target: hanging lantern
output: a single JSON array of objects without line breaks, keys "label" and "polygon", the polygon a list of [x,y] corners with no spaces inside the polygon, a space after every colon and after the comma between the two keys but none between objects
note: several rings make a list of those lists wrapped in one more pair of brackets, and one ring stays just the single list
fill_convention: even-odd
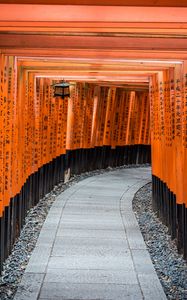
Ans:
[{"label": "hanging lantern", "polygon": [[54,97],[61,97],[63,100],[65,97],[69,97],[70,95],[70,91],[69,86],[71,85],[63,80],[62,82],[54,84],[53,86],[54,90]]}]

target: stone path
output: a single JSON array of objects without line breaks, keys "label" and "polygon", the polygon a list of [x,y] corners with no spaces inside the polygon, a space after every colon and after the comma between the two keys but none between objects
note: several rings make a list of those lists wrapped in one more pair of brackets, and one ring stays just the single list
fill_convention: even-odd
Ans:
[{"label": "stone path", "polygon": [[150,168],[137,168],[135,169],[122,169],[85,179],[70,188],[57,197],[49,213],[42,229],[35,249],[32,255],[14,300],[58,300],[63,299],[68,300],[73,299],[80,300],[120,300],[125,299],[139,300],[143,299],[152,300],[161,300],[166,298],[154,269],[132,209],[132,199],[137,190],[151,180],[151,173]]}]

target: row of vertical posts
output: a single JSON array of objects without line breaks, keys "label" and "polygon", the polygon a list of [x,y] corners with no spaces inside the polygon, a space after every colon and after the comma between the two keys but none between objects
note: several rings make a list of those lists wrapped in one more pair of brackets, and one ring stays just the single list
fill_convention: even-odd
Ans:
[{"label": "row of vertical posts", "polygon": [[152,162],[153,184],[153,206],[158,215],[161,219],[168,227],[172,238],[176,240],[179,252],[187,259],[187,178],[187,166],[186,162],[187,152],[187,77],[187,64],[184,62],[152,76],[150,84],[151,128]]},{"label": "row of vertical posts", "polygon": [[150,145],[144,146],[146,145],[134,145],[132,146],[125,146],[117,147],[113,149],[107,146],[101,147],[97,147],[89,149],[80,149],[69,151],[69,168],[71,172],[71,175],[85,173],[83,172],[91,171],[99,169],[104,169],[108,167],[113,167],[113,168],[125,165],[137,165],[142,164],[151,163],[151,156]]}]

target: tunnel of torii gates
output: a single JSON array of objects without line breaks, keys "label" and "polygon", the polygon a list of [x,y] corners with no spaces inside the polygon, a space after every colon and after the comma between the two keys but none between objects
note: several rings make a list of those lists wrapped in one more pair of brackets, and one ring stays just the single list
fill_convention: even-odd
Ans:
[{"label": "tunnel of torii gates", "polygon": [[[0,247],[1,265],[10,252],[24,222],[27,210],[34,205],[57,184],[69,175],[77,174],[91,170],[128,164],[140,164],[152,162],[153,194],[153,207],[163,222],[168,226],[172,239],[176,238],[178,249],[187,259],[187,40],[187,1],[159,0],[152,4],[148,0],[142,1],[136,0],[126,1],[126,6],[119,0],[99,1],[31,0],[23,1],[11,0],[8,4],[0,0],[0,183]],[[64,99],[58,97],[54,98],[52,84],[63,79],[71,83],[70,96]]]}]

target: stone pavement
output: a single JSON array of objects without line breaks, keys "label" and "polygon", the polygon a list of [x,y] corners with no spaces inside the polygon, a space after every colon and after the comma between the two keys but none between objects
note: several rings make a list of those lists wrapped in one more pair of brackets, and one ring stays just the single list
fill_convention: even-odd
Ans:
[{"label": "stone pavement", "polygon": [[58,196],[51,209],[44,224],[32,255],[14,300],[58,300],[63,299],[68,300],[72,299],[97,300],[119,300],[126,299],[139,300],[143,299],[150,300],[161,300],[166,298],[155,271],[132,209],[132,199],[137,190],[151,180],[151,172],[150,168],[121,169],[100,175],[90,177],[76,184]]}]

